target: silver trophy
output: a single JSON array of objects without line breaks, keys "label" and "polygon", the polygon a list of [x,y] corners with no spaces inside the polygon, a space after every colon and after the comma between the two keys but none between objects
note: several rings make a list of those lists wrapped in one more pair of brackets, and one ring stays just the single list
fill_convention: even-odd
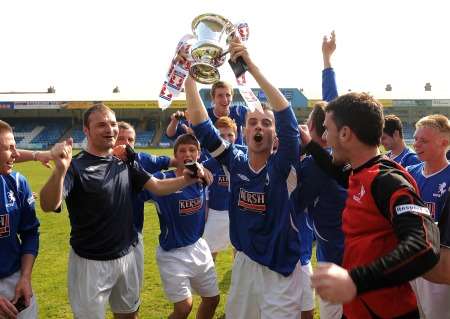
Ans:
[{"label": "silver trophy", "polygon": [[226,47],[231,37],[235,31],[235,26],[228,19],[216,14],[202,14],[194,19],[192,23],[192,31],[197,41],[191,46],[191,54],[193,61],[190,68],[190,75],[198,82],[205,84],[211,84],[220,80],[220,75],[218,69],[225,61]]}]

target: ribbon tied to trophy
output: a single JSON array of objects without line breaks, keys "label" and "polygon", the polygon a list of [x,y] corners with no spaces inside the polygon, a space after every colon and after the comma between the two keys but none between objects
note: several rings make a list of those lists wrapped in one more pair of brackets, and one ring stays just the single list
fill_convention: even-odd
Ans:
[{"label": "ribbon tied to trophy", "polygon": [[[198,82],[204,84],[212,84],[220,80],[220,75],[218,68],[224,64],[226,60],[226,56],[228,52],[226,48],[229,44],[233,36],[239,36],[242,41],[247,41],[249,34],[249,28],[247,23],[243,22],[234,24],[222,16],[215,14],[203,14],[196,17],[192,23],[193,36],[189,34],[182,37],[177,46],[176,50],[159,95],[158,101],[160,108],[165,109],[169,107],[173,99],[179,95],[183,90],[185,78],[189,75]],[[228,61],[236,77],[237,86],[240,93],[250,110],[252,111],[256,108],[260,108],[261,104],[251,89],[246,85],[245,73],[248,69],[246,64],[242,57],[238,57],[235,62]],[[185,58],[179,59],[180,55]]]}]

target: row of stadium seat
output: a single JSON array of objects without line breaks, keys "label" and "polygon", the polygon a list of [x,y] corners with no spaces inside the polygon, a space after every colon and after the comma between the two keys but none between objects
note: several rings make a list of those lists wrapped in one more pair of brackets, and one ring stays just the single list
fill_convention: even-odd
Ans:
[{"label": "row of stadium seat", "polygon": [[[74,139],[75,147],[83,147],[86,142],[85,136],[82,130],[81,124],[72,125],[71,119],[63,118],[32,119],[14,118],[9,119],[5,119],[13,128],[15,135],[17,146],[20,148],[43,149],[47,149],[62,139],[69,136]],[[145,123],[145,125],[141,125],[138,119],[127,120],[137,129],[136,147],[146,147],[150,145],[156,133],[156,126],[153,122]]]}]

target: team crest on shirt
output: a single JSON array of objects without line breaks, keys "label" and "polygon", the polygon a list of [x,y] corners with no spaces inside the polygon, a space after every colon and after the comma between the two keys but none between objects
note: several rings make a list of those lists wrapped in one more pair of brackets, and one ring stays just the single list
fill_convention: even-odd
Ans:
[{"label": "team crest on shirt", "polygon": [[191,215],[196,213],[201,209],[202,205],[202,200],[200,197],[196,197],[198,198],[183,200],[179,200],[179,213],[182,217],[183,216]]},{"label": "team crest on shirt", "polygon": [[5,206],[8,208],[9,207],[13,207],[16,201],[16,199],[14,195],[14,192],[11,190],[10,189],[7,193],[7,201],[8,201]]},{"label": "team crest on shirt", "polygon": [[10,235],[10,230],[9,215],[7,214],[3,214],[5,215],[0,215],[0,238],[7,237]]},{"label": "team crest on shirt", "polygon": [[361,201],[366,192],[365,193],[365,189],[363,185],[361,185],[361,187],[360,192],[354,195],[353,194],[353,199],[360,204],[361,204]]},{"label": "team crest on shirt", "polygon": [[238,205],[241,209],[258,213],[265,213],[266,209],[265,194],[260,192],[249,192],[242,188],[240,188]]},{"label": "team crest on shirt", "polygon": [[218,185],[224,187],[228,188],[229,186],[229,181],[227,176],[225,175],[218,175]]},{"label": "team crest on shirt", "polygon": [[438,185],[438,189],[436,193],[433,193],[433,197],[435,197],[439,198],[443,195],[444,195],[447,190],[447,186],[446,182],[443,182]]}]

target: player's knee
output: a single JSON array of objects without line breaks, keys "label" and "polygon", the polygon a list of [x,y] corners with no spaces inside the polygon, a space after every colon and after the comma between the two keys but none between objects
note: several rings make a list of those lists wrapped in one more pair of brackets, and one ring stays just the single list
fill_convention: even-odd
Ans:
[{"label": "player's knee", "polygon": [[218,296],[208,297],[202,297],[202,302],[209,307],[215,309],[218,305],[220,301],[220,295],[216,295]]},{"label": "player's knee", "polygon": [[189,315],[192,309],[193,304],[191,299],[186,299],[186,300],[179,302],[174,305],[174,313],[176,313],[177,318],[187,318]]}]

